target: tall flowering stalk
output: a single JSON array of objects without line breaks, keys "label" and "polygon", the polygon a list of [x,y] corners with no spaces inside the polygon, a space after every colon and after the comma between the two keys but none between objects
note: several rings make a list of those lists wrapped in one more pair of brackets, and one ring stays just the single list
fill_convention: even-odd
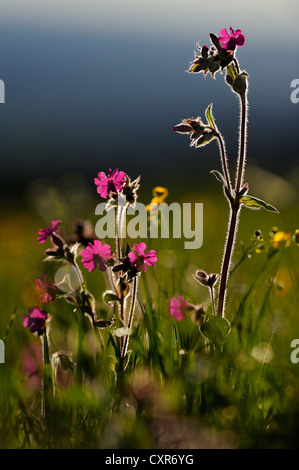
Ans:
[{"label": "tall flowering stalk", "polygon": [[[195,53],[195,57],[189,69],[189,73],[201,73],[215,75],[219,70],[226,73],[225,78],[232,91],[238,95],[240,104],[240,122],[239,149],[236,172],[235,185],[232,185],[228,164],[224,140],[222,135],[215,123],[212,111],[212,104],[207,108],[205,113],[207,122],[203,123],[200,117],[193,119],[186,119],[172,129],[176,132],[190,134],[192,147],[201,147],[216,139],[219,145],[222,168],[222,173],[216,170],[211,170],[217,180],[222,184],[225,197],[228,201],[230,209],[229,221],[220,276],[220,281],[216,315],[223,317],[229,270],[234,248],[239,218],[242,205],[255,209],[263,208],[270,211],[279,212],[274,207],[255,197],[248,195],[249,186],[244,181],[246,158],[247,116],[248,104],[247,100],[248,88],[248,75],[246,71],[241,71],[235,52],[236,48],[244,45],[245,37],[241,30],[230,28],[230,35],[226,29],[222,29],[218,37],[214,34],[210,33],[211,47],[197,45],[199,53]],[[218,281],[216,277],[212,286],[207,285],[210,289],[212,304],[214,304],[214,283]],[[202,284],[204,280],[195,276]]]},{"label": "tall flowering stalk", "polygon": [[[133,181],[124,172],[117,169],[113,171],[110,168],[108,176],[103,172],[98,173],[98,178],[93,179],[97,187],[97,191],[104,199],[108,198],[107,205],[107,211],[116,206],[116,254],[114,258],[116,262],[115,267],[113,262],[108,269],[110,285],[112,292],[106,291],[103,296],[107,303],[116,303],[118,307],[118,318],[122,329],[125,333],[120,335],[120,358],[126,356],[135,310],[137,295],[137,289],[138,285],[137,278],[140,272],[146,269],[146,265],[153,265],[154,263],[150,264],[150,251],[146,256],[144,253],[146,247],[145,243],[135,244],[131,252],[128,245],[124,256],[123,237],[123,230],[126,218],[126,211],[130,205],[134,206],[137,199],[137,191],[139,187],[139,177]],[[131,298],[130,310],[127,313],[127,298],[129,294]]]},{"label": "tall flowering stalk", "polygon": [[29,328],[30,332],[37,335],[41,340],[42,347],[43,367],[42,392],[41,407],[41,415],[45,424],[48,417],[48,409],[53,391],[52,374],[51,372],[49,346],[47,327],[47,322],[49,321],[49,317],[48,313],[37,306],[29,308],[28,314],[23,316],[23,325],[25,328]]}]

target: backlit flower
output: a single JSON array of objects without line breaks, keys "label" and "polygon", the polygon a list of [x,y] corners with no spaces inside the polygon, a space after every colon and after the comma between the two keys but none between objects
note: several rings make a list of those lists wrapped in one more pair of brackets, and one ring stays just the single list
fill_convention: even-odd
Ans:
[{"label": "backlit flower", "polygon": [[59,227],[59,225],[61,222],[61,220],[51,221],[51,226],[49,226],[45,229],[43,229],[39,230],[37,239],[40,243],[44,243],[48,237],[52,235]]},{"label": "backlit flower", "polygon": [[32,307],[31,309],[30,307],[28,314],[23,317],[23,326],[27,328],[27,327],[30,328],[30,332],[34,333],[37,332],[41,334],[45,328],[45,325],[48,314],[44,311],[39,309],[39,307]]},{"label": "backlit flower", "polygon": [[133,247],[133,251],[131,251],[128,255],[129,260],[132,265],[136,266],[139,271],[145,271],[147,270],[147,266],[153,266],[157,260],[157,256],[155,250],[151,250],[147,253],[145,253],[146,245],[143,241],[139,245],[134,243]]},{"label": "backlit flower", "polygon": [[117,169],[116,168],[113,172],[110,168],[108,176],[103,172],[98,172],[98,178],[95,178],[94,181],[97,187],[97,191],[102,197],[106,199],[110,193],[116,193],[122,189],[126,180],[126,176],[124,172]]},{"label": "backlit flower", "polygon": [[176,297],[171,298],[169,305],[169,312],[170,316],[174,318],[178,321],[180,321],[186,318],[186,314],[193,311],[194,310],[194,306],[188,303],[188,301],[181,295],[179,295]]},{"label": "backlit flower", "polygon": [[197,147],[205,145],[211,141],[215,136],[215,130],[209,126],[201,123],[201,118],[199,117],[195,119],[186,119],[177,125],[172,128],[174,132],[182,133],[186,133],[190,134],[191,144],[189,145]]},{"label": "backlit flower", "polygon": [[57,288],[56,288],[55,284],[50,281],[48,281],[48,276],[44,274],[44,280],[36,279],[35,281],[36,287],[35,285],[36,290],[41,292],[41,293],[38,297],[38,299],[42,302],[49,303],[47,302],[55,300]]},{"label": "backlit flower", "polygon": [[281,231],[277,231],[270,240],[270,242],[273,248],[275,249],[279,249],[281,245],[289,246],[291,238],[292,237],[290,233],[288,233]]},{"label": "backlit flower", "polygon": [[158,186],[157,186],[152,190],[153,196],[151,203],[146,206],[147,211],[150,211],[151,209],[158,208],[159,204],[162,204],[168,195],[168,189],[164,187]]},{"label": "backlit flower", "polygon": [[81,261],[86,269],[90,272],[94,270],[98,267],[100,271],[106,271],[106,264],[108,259],[112,257],[112,252],[111,247],[107,244],[103,244],[98,240],[93,241],[95,242],[87,244],[86,250],[81,251],[82,260]]},{"label": "backlit flower", "polygon": [[227,31],[227,29],[222,29],[218,38],[222,49],[229,50],[235,50],[236,46],[241,47],[244,45],[245,41],[245,37],[242,33],[242,30],[238,29],[235,32],[234,29],[230,27],[230,35]]}]

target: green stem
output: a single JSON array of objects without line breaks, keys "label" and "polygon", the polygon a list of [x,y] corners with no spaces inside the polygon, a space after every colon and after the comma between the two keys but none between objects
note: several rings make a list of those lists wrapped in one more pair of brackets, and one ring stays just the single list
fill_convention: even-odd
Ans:
[{"label": "green stem", "polygon": [[45,433],[44,437],[46,445],[49,446],[50,426],[50,420],[49,422],[50,415],[49,411],[50,405],[50,401],[53,395],[53,389],[51,367],[49,349],[49,347],[46,328],[43,333],[40,338],[41,338],[43,354],[43,369],[42,392],[42,396],[41,413],[44,424],[44,429]]},{"label": "green stem", "polygon": [[214,290],[213,286],[211,288],[210,286],[210,291],[211,301],[213,314],[215,317],[216,313],[215,309],[214,296]]},{"label": "green stem", "polygon": [[84,351],[83,347],[84,341],[85,326],[84,325],[84,310],[80,310],[80,312],[78,312],[78,333],[77,354],[77,361],[76,374],[75,381],[79,387],[80,386],[81,386],[83,382],[83,369]]},{"label": "green stem", "polygon": [[131,331],[134,315],[136,301],[137,293],[137,277],[134,277],[133,282],[133,286],[131,300],[131,305],[128,322],[127,327],[127,334],[124,341],[122,352],[122,357],[125,357],[127,353],[127,350],[129,342],[129,338]]},{"label": "green stem", "polygon": [[80,269],[75,259],[72,264],[74,267],[79,281],[82,292],[85,292],[86,290],[84,281],[81,270]]}]

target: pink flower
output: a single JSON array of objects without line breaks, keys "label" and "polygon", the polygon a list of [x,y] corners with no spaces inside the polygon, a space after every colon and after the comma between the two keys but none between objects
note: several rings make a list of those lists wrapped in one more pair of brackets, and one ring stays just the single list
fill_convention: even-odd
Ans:
[{"label": "pink flower", "polygon": [[106,271],[106,264],[108,259],[112,257],[112,252],[111,247],[107,244],[103,244],[98,240],[94,240],[93,245],[90,241],[85,250],[81,251],[82,260],[81,261],[86,269],[87,268],[90,272],[94,270],[98,267],[100,271]]},{"label": "pink flower", "polygon": [[180,321],[186,318],[186,314],[194,310],[194,306],[188,303],[188,301],[181,295],[179,295],[176,297],[171,298],[169,305],[169,310],[170,316],[174,318],[178,321]]},{"label": "pink flower", "polygon": [[97,187],[97,191],[103,198],[107,198],[110,192],[116,193],[119,191],[121,191],[124,185],[126,177],[125,173],[116,169],[113,172],[110,168],[108,176],[103,172],[98,172],[98,178],[95,178],[94,181]]},{"label": "pink flower", "polygon": [[53,283],[47,279],[49,277],[46,275],[44,275],[44,281],[37,279],[35,281],[36,287],[35,285],[36,290],[42,292],[38,297],[38,299],[42,302],[48,303],[50,301],[54,301],[56,297],[56,293],[57,289],[54,283]]},{"label": "pink flower", "polygon": [[145,254],[146,245],[143,241],[139,245],[134,243],[133,247],[133,251],[131,251],[128,255],[130,262],[137,267],[137,269],[141,271],[146,271],[147,269],[147,265],[152,267],[157,260],[157,256],[155,250],[151,250],[147,253]]},{"label": "pink flower", "polygon": [[24,386],[27,392],[30,393],[36,392],[42,385],[42,366],[43,362],[42,357],[41,346],[40,342],[31,342],[28,347],[24,348],[22,351],[22,372],[26,377],[26,381],[24,382]]},{"label": "pink flower", "polygon": [[52,235],[59,227],[59,225],[61,222],[61,220],[51,221],[51,228],[50,226],[45,229],[43,229],[39,230],[37,239],[40,243],[44,243],[48,237]]},{"label": "pink flower", "polygon": [[27,328],[27,327],[30,328],[30,332],[34,333],[37,332],[41,334],[45,328],[45,324],[48,314],[44,311],[39,309],[39,307],[31,307],[29,310],[28,314],[23,317],[23,326]]},{"label": "pink flower", "polygon": [[221,48],[227,50],[234,50],[237,46],[241,47],[244,45],[245,41],[245,37],[242,33],[242,30],[238,29],[235,32],[230,26],[230,34],[231,32],[230,36],[225,28],[220,31],[220,35],[218,38],[221,45]]}]

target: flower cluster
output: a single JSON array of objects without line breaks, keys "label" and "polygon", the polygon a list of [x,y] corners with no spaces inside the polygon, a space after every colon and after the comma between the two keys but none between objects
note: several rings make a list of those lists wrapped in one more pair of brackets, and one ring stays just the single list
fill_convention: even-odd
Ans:
[{"label": "flower cluster", "polygon": [[[101,328],[112,327],[116,324],[125,326],[125,331],[129,332],[132,327],[135,307],[137,300],[137,277],[157,262],[157,256],[155,250],[146,251],[146,244],[142,242],[134,244],[132,249],[128,247],[123,258],[123,251],[122,240],[117,229],[116,234],[116,256],[110,246],[97,239],[90,222],[77,219],[73,225],[73,234],[64,236],[60,235],[62,220],[53,220],[49,226],[38,231],[38,242],[44,244],[48,239],[53,246],[45,250],[45,261],[59,261],[69,266],[63,280],[56,285],[50,280],[46,273],[42,279],[35,279],[35,287],[38,293],[38,300],[43,303],[48,303],[58,298],[63,299],[73,306],[74,311],[78,314],[79,334],[85,334],[81,332],[82,321],[87,315],[91,320],[91,325],[95,328]],[[121,202],[125,201],[116,217],[118,222],[129,206],[134,206],[137,199],[140,177],[133,180],[123,171],[109,169],[108,174],[100,171],[94,181],[96,185],[98,194],[107,201],[107,211],[110,205],[119,204],[119,197]],[[91,273],[97,270],[104,272],[108,271],[107,279],[112,290],[105,292],[103,296],[104,303],[115,306],[118,314],[110,319],[98,319],[95,297],[87,290],[87,284],[77,259],[81,254],[81,265]],[[45,363],[49,364],[50,359],[46,326],[49,316],[47,312],[36,306],[30,308],[28,314],[23,317],[23,326],[29,329],[31,333],[36,333],[43,338],[43,353],[47,355]],[[122,357],[126,356],[130,334],[126,333],[125,337],[118,342],[119,351]],[[79,372],[77,381],[81,381],[82,358],[78,355],[77,361]],[[160,199],[166,197],[166,193],[163,188],[157,195]],[[61,353],[53,353],[51,359],[62,357]],[[131,297],[130,308],[127,303],[127,296]]]},{"label": "flower cluster", "polygon": [[230,64],[234,59],[234,52],[237,46],[242,47],[245,42],[245,38],[241,30],[238,29],[235,31],[230,27],[230,36],[225,28],[221,30],[219,37],[212,33],[210,35],[210,39],[213,45],[209,48],[205,45],[201,47],[197,44],[197,48],[200,54],[195,53],[195,57],[188,71],[194,73],[203,72],[205,76],[209,72],[214,78],[214,74],[219,70],[222,70]]}]

